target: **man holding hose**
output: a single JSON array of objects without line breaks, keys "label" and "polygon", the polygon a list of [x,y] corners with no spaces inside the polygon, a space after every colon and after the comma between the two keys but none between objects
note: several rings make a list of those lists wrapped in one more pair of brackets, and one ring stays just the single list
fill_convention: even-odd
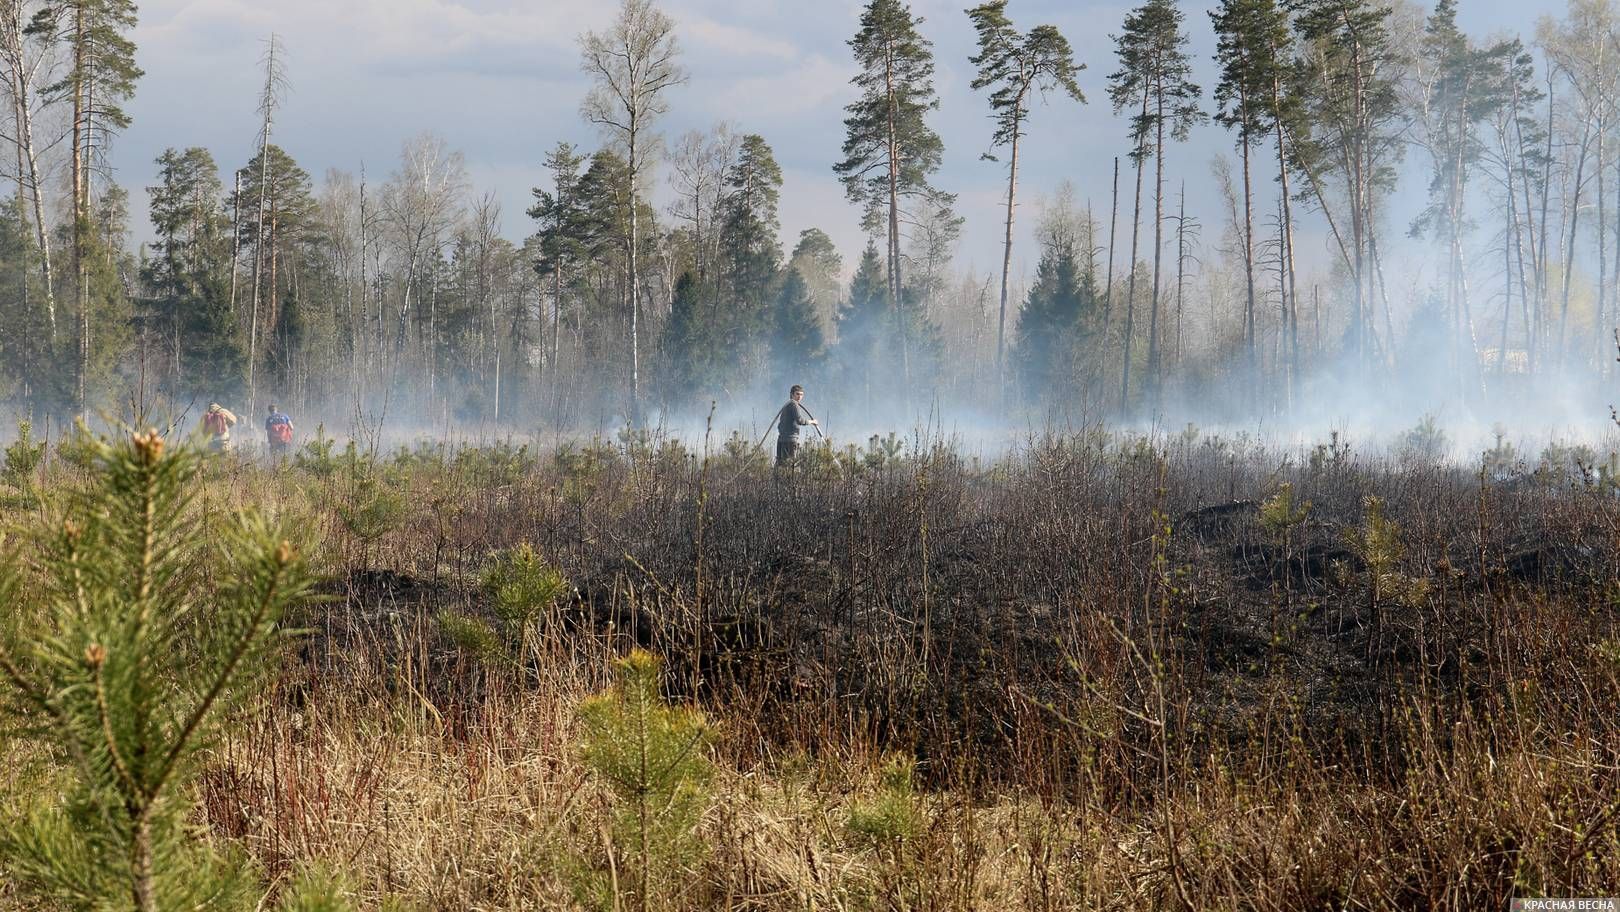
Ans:
[{"label": "man holding hose", "polygon": [[799,446],[800,429],[805,426],[816,426],[819,433],[819,423],[801,404],[804,397],[804,387],[795,383],[790,390],[790,399],[778,412],[775,419],[777,424],[778,434],[776,450],[776,466],[782,466],[791,461]]}]

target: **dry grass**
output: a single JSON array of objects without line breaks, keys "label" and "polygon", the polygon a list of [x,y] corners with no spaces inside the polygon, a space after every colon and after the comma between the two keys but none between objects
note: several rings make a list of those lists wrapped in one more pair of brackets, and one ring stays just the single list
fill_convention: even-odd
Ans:
[{"label": "dry grass", "polygon": [[[1612,600],[1620,574],[1620,503],[1591,478],[1543,473],[1484,481],[1466,470],[1320,454],[1286,461],[1257,448],[1188,438],[1152,447],[1093,438],[1045,442],[997,466],[977,466],[938,449],[911,460],[817,461],[793,476],[775,476],[735,454],[704,461],[667,447],[542,458],[421,453],[386,468],[399,511],[379,536],[359,536],[342,512],[367,494],[350,472],[227,472],[211,486],[221,505],[275,493],[320,532],[336,598],[304,619],[314,633],[200,783],[198,824],[238,842],[275,877],[312,858],[344,868],[368,906],[481,910],[580,908],[586,882],[623,862],[608,830],[609,793],[581,762],[578,703],[606,685],[607,660],[639,642],[668,657],[670,698],[702,704],[718,727],[717,774],[699,831],[706,851],[683,868],[669,910],[1501,909],[1513,895],[1606,895],[1620,882],[1620,623]],[[530,541],[579,587],[533,623],[512,667],[483,664],[448,642],[434,618],[441,612],[490,613],[477,577],[495,552]],[[874,802],[886,756],[919,758],[918,828],[904,839],[873,842],[850,828],[851,815]],[[1313,508],[1286,541],[1261,526],[1255,505],[1288,481]],[[1400,543],[1392,554],[1367,554],[1365,495],[1382,495]]]}]

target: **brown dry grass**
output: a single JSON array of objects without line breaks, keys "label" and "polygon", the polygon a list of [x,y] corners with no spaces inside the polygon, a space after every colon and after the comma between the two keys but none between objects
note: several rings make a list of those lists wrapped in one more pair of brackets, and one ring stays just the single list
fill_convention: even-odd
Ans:
[{"label": "brown dry grass", "polygon": [[[1186,439],[1157,448],[1088,439],[1043,442],[997,466],[979,466],[938,449],[911,460],[838,463],[825,454],[794,476],[775,476],[734,455],[704,461],[670,449],[502,463],[430,453],[394,460],[387,483],[401,494],[401,515],[380,538],[363,542],[339,517],[357,495],[352,476],[235,470],[212,484],[220,504],[279,498],[320,533],[337,600],[302,619],[314,632],[200,784],[198,822],[217,838],[237,840],[275,876],[314,858],[346,869],[368,907],[390,899],[421,909],[574,909],[581,870],[606,870],[622,853],[607,835],[608,793],[579,760],[578,702],[606,684],[606,660],[639,642],[667,656],[671,699],[700,703],[719,727],[718,772],[700,829],[706,852],[684,871],[670,910],[1501,909],[1512,895],[1605,895],[1620,886],[1620,626],[1613,600],[1620,574],[1620,503],[1592,478],[1561,473],[1487,481],[1465,470],[1327,455],[1286,461],[1256,447]],[[488,613],[476,577],[495,552],[526,540],[565,570],[580,590],[529,631],[519,672],[486,667],[448,644],[433,619],[441,610]],[[878,769],[891,751],[920,758],[922,828],[902,845],[872,846],[849,831],[850,813],[876,794]],[[1377,586],[1353,543],[1369,492],[1384,496],[1403,545]],[[1315,506],[1286,546],[1259,526],[1252,505],[1289,481]]]}]

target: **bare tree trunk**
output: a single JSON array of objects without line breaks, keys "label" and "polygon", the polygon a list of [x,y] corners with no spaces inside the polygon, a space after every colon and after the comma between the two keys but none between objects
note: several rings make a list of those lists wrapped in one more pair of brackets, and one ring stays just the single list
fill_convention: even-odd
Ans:
[{"label": "bare tree trunk", "polygon": [[1162,387],[1163,383],[1159,334],[1159,313],[1163,215],[1164,106],[1163,87],[1161,84],[1157,93],[1157,116],[1155,150],[1155,191],[1154,260],[1149,333],[1148,376],[1151,385],[1152,403],[1156,414],[1162,402]]},{"label": "bare tree trunk", "polygon": [[551,376],[552,398],[554,417],[560,413],[560,316],[562,305],[562,267],[560,262],[553,272],[554,277],[552,324]]},{"label": "bare tree trunk", "polygon": [[[1243,247],[1246,290],[1245,325],[1245,341],[1248,376],[1246,384],[1255,404],[1259,401],[1259,376],[1256,352],[1256,297],[1254,273],[1254,261],[1251,160],[1250,140],[1246,132],[1241,136],[1241,151],[1243,175],[1244,207]],[[1247,104],[1246,100],[1240,100],[1240,104]]]},{"label": "bare tree trunk", "polygon": [[1509,182],[1508,199],[1510,210],[1510,224],[1503,237],[1504,288],[1503,307],[1496,369],[1499,378],[1505,377],[1506,356],[1513,298],[1512,292],[1513,282],[1513,264],[1512,245],[1517,242],[1516,220],[1511,214],[1513,199],[1511,183],[1511,169],[1509,169]]},{"label": "bare tree trunk", "polygon": [[1590,124],[1583,133],[1574,176],[1566,259],[1562,287],[1562,299],[1560,307],[1557,342],[1560,361],[1567,360],[1567,324],[1579,218],[1580,199],[1584,175],[1584,165],[1590,144]]},{"label": "bare tree trunk", "polygon": [[1529,166],[1525,155],[1525,147],[1520,110],[1519,82],[1512,79],[1511,111],[1517,148],[1512,156],[1504,154],[1505,160],[1509,161],[1510,189],[1511,194],[1511,176],[1516,165],[1521,178],[1520,189],[1523,199],[1525,226],[1521,233],[1518,217],[1514,216],[1513,223],[1521,289],[1520,302],[1524,317],[1525,349],[1527,353],[1527,372],[1531,370],[1534,362],[1532,329],[1530,323],[1530,297],[1524,261],[1524,249],[1528,242],[1531,254],[1531,265],[1535,272],[1535,285],[1539,289],[1544,265],[1537,257],[1535,244],[1536,226],[1531,194]]},{"label": "bare tree trunk", "polygon": [[23,193],[25,179],[32,206],[35,238],[41,253],[41,275],[46,304],[50,343],[53,349],[56,343],[57,325],[50,237],[44,215],[43,192],[39,176],[37,153],[34,144],[32,114],[29,105],[31,76],[27,61],[23,38],[25,26],[21,18],[23,3],[15,1],[9,4],[5,38],[14,108],[18,171],[19,195]]},{"label": "bare tree trunk", "polygon": [[[1459,141],[1454,148],[1448,199],[1449,243],[1447,248],[1459,334],[1465,336],[1468,344],[1468,357],[1466,366],[1459,365],[1459,377],[1464,393],[1471,387],[1484,394],[1483,368],[1467,288],[1466,270],[1461,243],[1461,230],[1464,214],[1466,180],[1463,142]],[[1459,137],[1467,135],[1466,111],[1458,110],[1456,130]],[[1394,345],[1393,328],[1390,332],[1390,345]],[[1464,372],[1472,373],[1472,384]],[[1383,276],[1380,270],[1381,288]],[[1387,314],[1387,292],[1385,308]]]},{"label": "bare tree trunk", "polygon": [[236,314],[239,280],[237,267],[240,253],[241,170],[237,170],[235,174],[232,210],[232,241],[230,265],[230,276],[231,280],[229,304],[229,311],[233,320]]},{"label": "bare tree trunk", "polygon": [[[1127,283],[1126,322],[1123,349],[1123,365],[1120,409],[1123,416],[1129,406],[1129,383],[1132,354],[1131,349],[1133,332],[1136,277],[1140,225],[1141,199],[1144,158],[1146,150],[1146,134],[1139,138],[1136,153],[1136,188],[1130,260],[1127,267],[1129,272]],[[1142,116],[1146,117],[1150,97],[1147,89],[1144,85]]]},{"label": "bare tree trunk", "polygon": [[1018,158],[1018,113],[1022,103],[1020,98],[1015,104],[1020,106],[1015,112],[1012,132],[1006,210],[1003,261],[1002,268],[998,322],[996,376],[998,395],[1004,393],[1004,337],[1008,298],[1010,263],[1012,250]]},{"label": "bare tree trunk", "polygon": [[[353,393],[358,409],[365,399],[360,381],[360,364],[363,357],[362,346],[368,346],[370,329],[369,285],[367,265],[370,243],[370,228],[367,201],[365,171],[362,163],[359,184],[359,219],[360,241],[359,257],[360,275],[360,308],[359,323],[356,327],[357,339],[355,359]],[[383,349],[380,345],[373,349],[380,355]],[[381,315],[379,306],[378,320],[380,325]]]},{"label": "bare tree trunk", "polygon": [[1292,225],[1291,196],[1285,139],[1286,133],[1282,116],[1282,88],[1280,78],[1274,77],[1272,84],[1272,109],[1274,114],[1277,146],[1277,159],[1282,217],[1283,264],[1286,274],[1286,282],[1283,291],[1282,309],[1289,326],[1290,340],[1291,368],[1285,388],[1285,395],[1289,408],[1292,408],[1295,386],[1299,380],[1300,366],[1298,336],[1298,298]]},{"label": "bare tree trunk", "polygon": [[1186,243],[1185,183],[1183,180],[1179,196],[1177,239],[1177,271],[1175,327],[1174,364],[1179,366],[1183,355],[1182,341],[1183,321],[1183,310],[1186,264],[1189,254]]},{"label": "bare tree trunk", "polygon": [[1118,200],[1119,161],[1116,155],[1113,161],[1113,174],[1111,214],[1105,295],[1103,327],[1105,331],[1109,321],[1113,299],[1115,244],[1115,237],[1117,222]]},{"label": "bare tree trunk", "polygon": [[1606,126],[1600,116],[1597,128],[1597,160],[1596,165],[1597,187],[1597,212],[1599,271],[1592,340],[1596,347],[1595,356],[1600,371],[1603,360],[1603,327],[1608,281],[1606,194]]},{"label": "bare tree trunk", "polygon": [[639,380],[639,297],[637,263],[639,236],[639,222],[637,208],[637,197],[639,174],[637,151],[638,112],[632,110],[629,115],[630,128],[628,134],[630,195],[630,231],[628,261],[629,276],[631,356],[631,387],[630,422],[632,426],[639,427],[641,423],[641,410]]},{"label": "bare tree trunk", "polygon": [[81,417],[87,419],[87,375],[89,367],[89,301],[84,258],[87,235],[86,175],[88,130],[87,82],[85,78],[88,70],[85,7],[81,4],[74,6],[73,74],[72,79],[73,107],[71,133],[71,180],[74,197],[73,210],[73,259],[78,305],[78,368],[76,374],[76,405]]},{"label": "bare tree trunk", "polygon": [[1542,330],[1547,319],[1550,303],[1548,299],[1549,285],[1548,273],[1550,265],[1548,247],[1550,228],[1548,219],[1552,168],[1555,81],[1550,67],[1548,75],[1546,143],[1541,198],[1541,219],[1539,243],[1538,291],[1529,358],[1531,373],[1534,373],[1538,361]]},{"label": "bare tree trunk", "polygon": [[903,288],[900,258],[901,252],[898,212],[899,146],[896,121],[898,114],[896,107],[897,102],[893,82],[893,49],[886,55],[885,70],[886,96],[888,100],[887,123],[889,202],[889,258],[890,300],[896,317],[902,357],[902,396],[908,403],[910,386],[908,329],[904,313]]},{"label": "bare tree trunk", "polygon": [[248,369],[249,377],[249,415],[255,415],[257,386],[258,336],[260,319],[261,285],[265,240],[264,233],[268,183],[268,152],[271,128],[271,117],[268,108],[264,121],[260,152],[261,164],[259,195],[256,220],[255,255],[252,283],[252,298],[250,312],[250,345]]}]

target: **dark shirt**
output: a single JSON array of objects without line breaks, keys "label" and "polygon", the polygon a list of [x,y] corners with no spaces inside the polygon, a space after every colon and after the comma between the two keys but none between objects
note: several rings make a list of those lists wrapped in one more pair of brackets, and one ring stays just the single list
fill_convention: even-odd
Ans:
[{"label": "dark shirt", "polygon": [[800,433],[800,427],[809,424],[810,418],[809,414],[799,403],[790,400],[778,413],[778,427],[779,437],[796,440]]},{"label": "dark shirt", "polygon": [[270,431],[278,424],[284,423],[291,424],[290,417],[283,413],[278,412],[271,415],[266,419],[265,426],[266,430]]}]

